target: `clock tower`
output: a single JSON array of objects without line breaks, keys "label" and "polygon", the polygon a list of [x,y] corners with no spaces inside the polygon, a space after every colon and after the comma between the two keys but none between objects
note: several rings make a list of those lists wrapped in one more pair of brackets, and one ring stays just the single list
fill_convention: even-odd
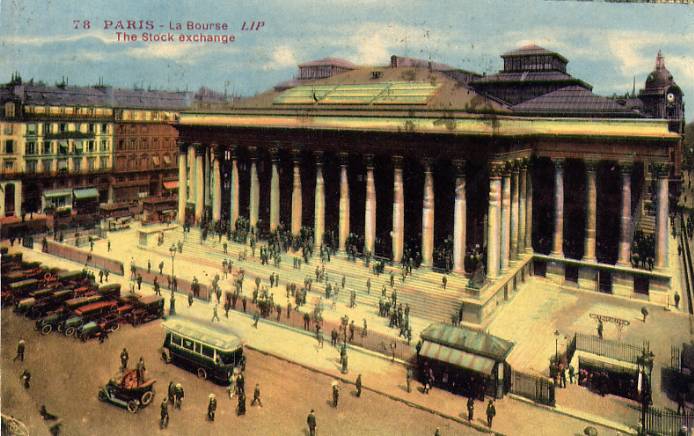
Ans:
[{"label": "clock tower", "polygon": [[645,83],[645,88],[639,91],[639,98],[643,103],[643,110],[646,115],[655,118],[670,120],[670,131],[681,132],[684,115],[683,95],[681,89],[675,82],[672,75],[666,67],[664,58],[659,50],[657,55],[655,68],[648,76]]}]

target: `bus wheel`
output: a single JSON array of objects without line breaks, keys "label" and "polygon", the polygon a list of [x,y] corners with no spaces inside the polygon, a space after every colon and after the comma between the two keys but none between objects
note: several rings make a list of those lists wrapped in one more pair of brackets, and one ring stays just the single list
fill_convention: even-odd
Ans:
[{"label": "bus wheel", "polygon": [[52,327],[50,324],[46,324],[41,328],[41,332],[43,335],[47,335],[52,331]]},{"label": "bus wheel", "polygon": [[73,327],[67,327],[64,332],[66,336],[72,336],[75,332],[75,328]]},{"label": "bus wheel", "polygon": [[197,370],[197,374],[198,378],[205,379],[207,378],[207,374],[205,369],[203,368],[198,368]]}]

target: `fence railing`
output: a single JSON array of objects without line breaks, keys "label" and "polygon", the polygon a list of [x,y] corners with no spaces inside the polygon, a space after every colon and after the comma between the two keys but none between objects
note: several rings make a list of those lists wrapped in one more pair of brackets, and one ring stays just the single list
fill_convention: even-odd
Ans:
[{"label": "fence railing", "polygon": [[61,257],[91,267],[103,270],[107,270],[112,273],[123,275],[124,271],[122,262],[117,261],[100,255],[80,250],[75,247],[59,243],[51,240],[47,240],[43,251],[54,256]]},{"label": "fence railing", "polygon": [[636,346],[631,344],[611,340],[601,339],[599,337],[578,333],[575,334],[575,349],[626,362],[636,363],[638,358],[643,354],[643,347]]},{"label": "fence railing", "polygon": [[510,392],[514,394],[519,395],[539,403],[554,406],[555,404],[555,386],[553,381],[547,378],[524,373],[512,370],[511,375]]},{"label": "fence railing", "polygon": [[673,411],[649,407],[646,412],[645,417],[645,427],[647,434],[678,436],[681,429],[685,426],[688,430],[694,428],[694,411],[690,409],[684,411],[683,415]]}]

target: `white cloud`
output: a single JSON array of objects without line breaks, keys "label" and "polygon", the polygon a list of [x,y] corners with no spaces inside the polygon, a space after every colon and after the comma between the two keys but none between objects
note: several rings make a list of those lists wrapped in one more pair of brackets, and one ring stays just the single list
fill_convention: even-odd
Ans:
[{"label": "white cloud", "polygon": [[116,39],[114,34],[110,34],[98,31],[91,31],[77,34],[44,36],[4,36],[0,37],[0,43],[10,46],[42,46],[48,44],[52,44],[70,42],[74,42],[82,40],[96,39],[105,44],[114,43]]},{"label": "white cloud", "polygon": [[294,68],[298,64],[294,49],[287,45],[283,45],[274,48],[272,52],[270,61],[263,66],[263,70],[281,69],[290,67]]}]

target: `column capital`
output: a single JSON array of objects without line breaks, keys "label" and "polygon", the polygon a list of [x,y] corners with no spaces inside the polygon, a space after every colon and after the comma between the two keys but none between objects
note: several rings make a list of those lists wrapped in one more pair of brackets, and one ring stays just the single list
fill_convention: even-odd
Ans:
[{"label": "column capital", "polygon": [[403,161],[404,160],[403,156],[398,155],[394,155],[393,157],[392,155],[392,161],[395,169],[402,169]]},{"label": "column capital", "polygon": [[324,151],[322,150],[317,150],[313,152],[313,153],[315,160],[315,162],[317,166],[321,166],[323,165],[324,155]]},{"label": "column capital", "polygon": [[177,140],[176,143],[179,149],[179,152],[182,153],[186,153],[187,151],[188,145],[185,141],[181,140]]},{"label": "column capital", "polygon": [[501,163],[503,164],[502,175],[504,177],[510,177],[513,169],[513,161],[505,161]]},{"label": "column capital", "polygon": [[666,178],[669,176],[670,170],[670,164],[666,162],[653,162],[651,165],[651,170],[653,174],[659,179]]},{"label": "column capital", "polygon": [[595,159],[585,159],[584,162],[586,172],[595,172],[599,163],[599,161]]},{"label": "column capital", "polygon": [[517,159],[519,169],[522,173],[525,170],[526,172],[530,165],[530,161],[528,157],[525,157]]},{"label": "column capital", "polygon": [[500,179],[502,176],[504,172],[504,168],[505,164],[503,161],[490,161],[489,164],[489,175],[490,179]]},{"label": "column capital", "polygon": [[227,147],[230,152],[231,159],[233,160],[237,159],[237,152],[238,146],[235,144],[231,144],[227,146]]},{"label": "column capital", "polygon": [[297,148],[293,148],[291,151],[292,159],[292,161],[295,167],[301,163],[301,150]]},{"label": "column capital", "polygon": [[430,172],[432,172],[433,160],[433,158],[426,156],[422,158],[421,157],[421,162],[424,168],[425,173]]},{"label": "column capital", "polygon": [[208,146],[210,147],[210,151],[212,155],[215,159],[219,159],[222,154],[223,148],[216,143],[212,143]]},{"label": "column capital", "polygon": [[349,153],[347,152],[340,152],[339,155],[340,165],[343,166],[347,166],[349,161]]},{"label": "column capital", "polygon": [[459,177],[464,177],[465,175],[465,169],[466,161],[463,159],[454,159],[451,161],[456,171],[456,176]]},{"label": "column capital", "polygon": [[564,169],[565,163],[565,159],[563,158],[551,158],[552,161],[555,167],[555,169],[562,170]]},{"label": "column capital", "polygon": [[620,173],[623,175],[630,175],[633,169],[634,164],[633,161],[620,161],[618,162],[620,169]]},{"label": "column capital", "polygon": [[511,161],[510,162],[511,172],[515,175],[519,174],[520,172],[521,159],[515,159]]},{"label": "column capital", "polygon": [[367,168],[373,169],[374,167],[374,154],[365,154],[364,156],[366,169]]},{"label": "column capital", "polygon": [[194,148],[196,153],[196,155],[200,156],[204,155],[205,151],[205,146],[202,144],[198,142],[191,143]]},{"label": "column capital", "polygon": [[257,160],[257,147],[255,146],[249,146],[248,149],[249,154],[249,158],[254,161]]}]

